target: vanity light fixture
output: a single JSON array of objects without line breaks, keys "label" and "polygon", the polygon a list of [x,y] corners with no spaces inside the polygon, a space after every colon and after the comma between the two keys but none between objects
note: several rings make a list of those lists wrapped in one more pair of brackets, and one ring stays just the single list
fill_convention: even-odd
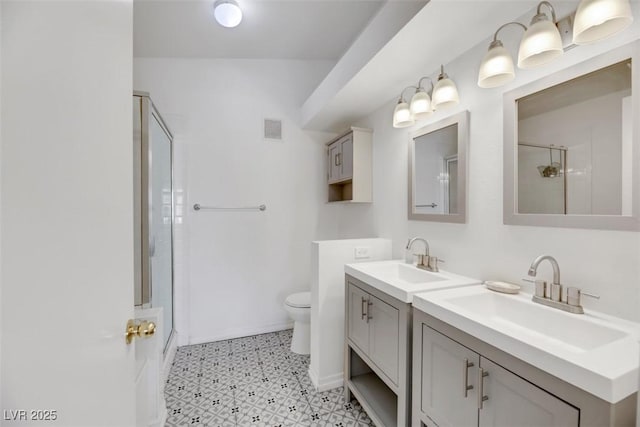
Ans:
[{"label": "vanity light fixture", "polygon": [[397,104],[394,110],[393,119],[393,128],[402,128],[407,127],[413,125],[415,121],[410,111],[409,104],[404,100],[403,95],[404,91],[409,88],[411,88],[414,86],[409,86],[402,91]]},{"label": "vanity light fixture", "polygon": [[573,28],[573,43],[579,45],[586,44],[598,41],[614,35],[628,27],[633,22],[633,17],[629,0],[582,0],[579,4],[575,16]]},{"label": "vanity light fixture", "polygon": [[443,65],[441,65],[441,72],[438,78],[438,80],[433,90],[433,95],[432,99],[433,109],[444,108],[456,105],[459,103],[459,96],[457,88],[455,84],[444,71]]},{"label": "vanity light fixture", "polygon": [[516,25],[522,27],[526,33],[527,27],[520,23],[514,21],[502,25],[494,34],[493,40],[490,45],[487,53],[484,57],[480,66],[477,85],[482,88],[494,88],[505,84],[514,79],[515,76],[513,60],[510,54],[498,37],[499,32],[504,28],[510,25]]},{"label": "vanity light fixture", "polygon": [[[478,86],[482,88],[493,88],[506,84],[515,77],[512,57],[497,37],[500,30],[509,25],[513,24],[521,26],[525,32],[520,44],[518,55],[518,67],[523,69],[536,67],[547,63],[563,54],[563,42],[558,28],[554,7],[547,1],[542,1],[538,4],[536,14],[531,21],[529,28],[518,22],[510,22],[501,26],[496,32],[487,52],[480,65],[478,76]],[[629,0],[581,0],[575,15],[573,27],[573,44],[585,44],[597,41],[613,35],[621,31],[631,24],[633,18]],[[548,7],[551,13],[551,20],[542,10],[542,6]]]},{"label": "vanity light fixture", "polygon": [[[518,67],[523,69],[536,67],[547,63],[561,55],[563,51],[561,36],[556,24],[556,17],[554,8],[549,2],[543,1],[538,4],[536,14],[532,19],[529,28],[518,22],[510,22],[503,25],[495,32],[487,53],[481,63],[478,76],[478,86],[484,88],[491,88],[503,85],[514,79],[515,75],[512,57],[499,39],[498,34],[502,29],[510,25],[520,26],[525,31],[520,43],[518,55]],[[542,6],[547,6],[551,12],[551,20],[542,10]]]},{"label": "vanity light fixture", "polygon": [[[562,55],[563,51],[561,36],[556,24],[557,22],[554,8],[548,1],[543,1],[538,4],[536,15],[532,19],[529,27],[525,32],[520,44],[518,58],[518,67],[523,69],[536,67],[545,64]],[[547,15],[541,11],[541,6],[546,6],[550,9],[552,20],[550,21]]]},{"label": "vanity light fixture", "polygon": [[217,0],[214,4],[214,16],[217,22],[224,27],[231,28],[238,26],[242,19],[242,11],[235,0]]},{"label": "vanity light fixture", "polygon": [[[408,86],[402,90],[394,111],[393,118],[393,128],[401,128],[413,125],[416,120],[421,120],[432,114],[436,109],[440,109],[455,105],[459,103],[459,96],[457,88],[454,82],[444,73],[443,66],[441,66],[441,71],[435,87],[430,77],[421,77],[417,86]],[[411,88],[416,90],[409,103],[404,100],[404,92]],[[426,90],[421,82],[428,80],[431,86],[430,92]]]}]

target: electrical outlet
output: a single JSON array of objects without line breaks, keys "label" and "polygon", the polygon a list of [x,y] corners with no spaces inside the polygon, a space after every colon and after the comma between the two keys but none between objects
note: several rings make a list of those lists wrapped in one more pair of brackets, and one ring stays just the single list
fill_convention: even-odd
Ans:
[{"label": "electrical outlet", "polygon": [[354,253],[355,259],[363,259],[370,258],[370,247],[356,247]]}]

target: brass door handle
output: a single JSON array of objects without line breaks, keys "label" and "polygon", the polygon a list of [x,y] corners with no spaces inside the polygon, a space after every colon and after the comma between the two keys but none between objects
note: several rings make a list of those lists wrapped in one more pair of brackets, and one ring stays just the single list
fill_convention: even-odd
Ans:
[{"label": "brass door handle", "polygon": [[149,338],[155,334],[156,327],[155,323],[147,321],[139,321],[137,322],[131,319],[127,323],[125,335],[126,343],[129,344],[134,340],[132,339],[136,337],[143,338]]}]

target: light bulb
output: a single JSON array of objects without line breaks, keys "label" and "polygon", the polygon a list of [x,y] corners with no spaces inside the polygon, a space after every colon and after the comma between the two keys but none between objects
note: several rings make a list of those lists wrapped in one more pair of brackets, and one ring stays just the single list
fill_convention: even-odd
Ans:
[{"label": "light bulb", "polygon": [[578,45],[582,44],[586,44],[601,40],[614,35],[628,27],[633,22],[633,17],[629,1],[627,0],[582,0],[577,8],[573,27],[573,43]]},{"label": "light bulb", "polygon": [[545,14],[539,13],[532,19],[530,27],[526,31],[521,40],[518,57],[518,67],[525,69],[531,68],[545,64],[558,57],[563,53],[562,40],[558,29],[554,23],[550,21]]},{"label": "light bulb", "polygon": [[478,86],[482,88],[492,88],[501,86],[513,80],[515,76],[513,60],[511,56],[500,40],[495,40],[491,44],[489,49],[482,61],[480,66],[478,78]]},{"label": "light bulb", "polygon": [[410,112],[414,119],[415,120],[421,120],[427,117],[432,114],[431,99],[427,92],[423,89],[419,88],[413,96],[410,103]]},{"label": "light bulb", "polygon": [[393,128],[402,128],[413,125],[414,121],[410,112],[409,105],[401,98],[395,108],[393,118]]},{"label": "light bulb", "polygon": [[432,101],[432,105],[435,110],[455,105],[459,103],[459,97],[457,88],[454,82],[448,78],[447,74],[443,72],[443,67],[441,67],[441,73],[433,90]]},{"label": "light bulb", "polygon": [[232,0],[217,0],[214,4],[214,15],[217,22],[224,27],[230,28],[238,26],[242,19],[242,11],[236,1]]}]

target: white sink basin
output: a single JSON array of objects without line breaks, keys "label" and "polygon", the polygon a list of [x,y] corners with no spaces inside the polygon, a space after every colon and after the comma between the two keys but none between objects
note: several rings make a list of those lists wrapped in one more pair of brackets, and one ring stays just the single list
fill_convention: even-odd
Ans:
[{"label": "white sink basin", "polygon": [[420,269],[413,265],[407,264],[402,260],[394,260],[390,261],[383,261],[353,264],[349,264],[344,267],[346,273],[401,301],[411,303],[413,293],[478,284],[479,280],[466,277],[443,271],[436,273]]},{"label": "white sink basin", "polygon": [[404,263],[392,262],[374,262],[366,265],[360,264],[357,267],[364,268],[367,273],[383,279],[392,280],[400,280],[412,283],[424,283],[438,281],[447,280],[447,276],[443,274],[431,272],[418,268],[414,265]]},{"label": "white sink basin", "polygon": [[587,321],[581,315],[572,315],[568,316],[560,310],[549,310],[539,304],[531,303],[530,299],[508,298],[494,292],[485,292],[480,295],[469,295],[451,298],[447,301],[460,309],[472,312],[517,333],[539,339],[554,340],[556,344],[572,351],[581,352],[593,349],[610,343],[626,336],[624,332],[609,326]]},{"label": "white sink basin", "polygon": [[486,342],[599,397],[614,404],[638,390],[638,338],[640,334],[640,325],[600,313],[588,311],[584,314],[573,314],[534,303],[529,294],[509,295],[492,292],[481,285],[467,288],[446,290],[433,293],[415,294],[413,304],[415,308],[438,318]]}]

